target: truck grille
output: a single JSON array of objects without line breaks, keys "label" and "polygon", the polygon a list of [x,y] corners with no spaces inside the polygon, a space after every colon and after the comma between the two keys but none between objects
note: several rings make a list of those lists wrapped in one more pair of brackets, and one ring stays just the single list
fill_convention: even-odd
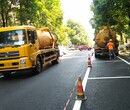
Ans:
[{"label": "truck grille", "polygon": [[5,58],[14,57],[15,55],[15,57],[18,56],[19,56],[19,51],[15,51],[13,52],[4,52],[0,53],[0,58]]},{"label": "truck grille", "polygon": [[7,69],[5,70],[10,69],[17,69],[19,66],[19,62],[15,61],[17,62],[13,62],[1,63],[0,66],[0,70],[2,70]]}]

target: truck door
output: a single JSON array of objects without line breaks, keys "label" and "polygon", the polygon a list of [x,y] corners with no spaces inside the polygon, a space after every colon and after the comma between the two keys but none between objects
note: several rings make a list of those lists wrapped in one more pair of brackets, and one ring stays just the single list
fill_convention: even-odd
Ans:
[{"label": "truck door", "polygon": [[36,35],[36,31],[34,30],[28,30],[28,37],[30,48],[30,55],[33,56],[34,56],[38,49],[37,45],[36,44],[36,37],[37,39]]}]

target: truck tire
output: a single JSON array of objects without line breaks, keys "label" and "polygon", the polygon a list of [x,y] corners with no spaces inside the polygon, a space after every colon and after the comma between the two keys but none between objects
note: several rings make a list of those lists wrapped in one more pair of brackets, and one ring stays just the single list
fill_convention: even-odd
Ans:
[{"label": "truck tire", "polygon": [[34,69],[34,73],[37,74],[41,72],[42,70],[42,66],[39,58],[37,57],[36,63],[36,67]]}]

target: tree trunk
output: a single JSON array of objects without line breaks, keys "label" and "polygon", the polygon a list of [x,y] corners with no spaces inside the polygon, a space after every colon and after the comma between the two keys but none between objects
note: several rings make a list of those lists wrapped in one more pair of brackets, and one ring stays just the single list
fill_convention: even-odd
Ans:
[{"label": "tree trunk", "polygon": [[5,16],[5,22],[6,24],[4,25],[8,26],[8,11]]},{"label": "tree trunk", "polygon": [[2,5],[1,10],[1,14],[2,22],[2,26],[5,27],[5,23],[4,14],[4,10]]},{"label": "tree trunk", "polygon": [[120,44],[122,49],[120,50],[124,49],[122,50],[126,50],[124,37],[121,31],[119,34],[120,36],[121,44]]},{"label": "tree trunk", "polygon": [[124,40],[122,32],[119,33],[121,42],[124,44]]}]

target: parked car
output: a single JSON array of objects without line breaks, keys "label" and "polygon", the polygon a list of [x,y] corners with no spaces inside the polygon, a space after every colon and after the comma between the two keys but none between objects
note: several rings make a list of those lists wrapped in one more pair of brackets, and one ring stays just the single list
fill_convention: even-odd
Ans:
[{"label": "parked car", "polygon": [[88,46],[84,45],[80,45],[79,47],[78,45],[78,48],[80,51],[85,50],[91,50],[92,48]]}]

